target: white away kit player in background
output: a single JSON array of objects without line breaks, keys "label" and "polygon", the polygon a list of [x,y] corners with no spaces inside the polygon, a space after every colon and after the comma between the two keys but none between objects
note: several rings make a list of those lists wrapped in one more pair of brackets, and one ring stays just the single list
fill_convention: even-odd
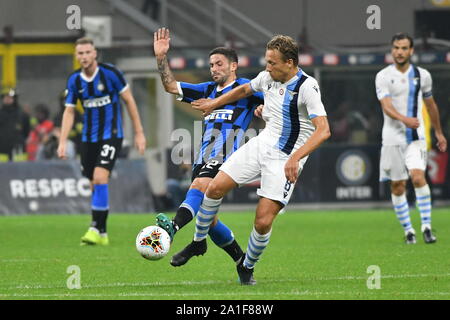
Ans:
[{"label": "white away kit player in background", "polygon": [[417,205],[421,218],[421,229],[425,243],[434,243],[436,239],[431,230],[431,193],[425,177],[425,172],[427,164],[427,148],[425,138],[422,100],[425,104],[434,130],[438,148],[441,152],[445,152],[447,148],[447,142],[442,132],[439,116],[439,111],[432,94],[432,81],[430,73],[426,70],[410,63],[410,59],[413,53],[413,39],[405,33],[397,33],[392,39],[392,55],[395,63],[381,70],[376,77],[376,92],[381,104],[384,116],[384,122],[382,134],[382,145],[380,163],[380,181],[391,181],[392,204],[397,217],[405,232],[405,243],[410,244],[416,243],[415,231],[411,223],[406,193],[406,183],[410,176],[415,192]]}]

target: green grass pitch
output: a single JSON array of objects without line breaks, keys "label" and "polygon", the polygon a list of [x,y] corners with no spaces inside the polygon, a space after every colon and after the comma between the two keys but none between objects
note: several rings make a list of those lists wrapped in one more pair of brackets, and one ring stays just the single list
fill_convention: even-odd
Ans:
[{"label": "green grass pitch", "polygon": [[[256,286],[239,286],[235,267],[228,255],[208,240],[208,251],[203,257],[194,257],[186,266],[175,268],[169,265],[170,255],[182,249],[192,238],[194,224],[189,224],[178,233],[168,256],[158,261],[148,261],[139,256],[135,248],[135,237],[141,228],[154,224],[155,214],[110,214],[108,228],[111,244],[107,247],[79,247],[79,239],[86,230],[89,220],[88,215],[48,215],[0,217],[0,299],[155,299],[186,300],[219,299],[223,300],[278,299],[450,299],[450,213],[448,209],[434,209],[432,219],[438,240],[436,244],[426,245],[418,232],[417,244],[408,246],[403,243],[403,232],[392,210],[305,211],[300,213],[290,210],[276,219],[270,243],[255,269]],[[245,251],[254,216],[253,212],[220,214],[222,221],[231,227],[239,243]],[[81,289],[67,289],[67,280],[72,274],[67,272],[69,266],[79,266]],[[369,289],[367,284],[375,284],[367,270],[372,265],[380,267],[380,289]],[[421,231],[419,214],[414,209],[411,214],[416,231]]]}]

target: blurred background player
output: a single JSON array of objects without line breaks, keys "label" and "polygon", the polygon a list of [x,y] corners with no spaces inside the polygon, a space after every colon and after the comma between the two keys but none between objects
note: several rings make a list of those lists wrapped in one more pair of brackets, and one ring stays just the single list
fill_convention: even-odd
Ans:
[{"label": "blurred background player", "polygon": [[19,153],[23,153],[25,149],[25,143],[30,131],[30,117],[23,111],[18,102],[18,96],[16,90],[12,88],[4,88],[1,93],[0,120],[0,154],[5,154],[8,160],[9,161],[13,161],[15,150]]},{"label": "blurred background player", "polygon": [[109,208],[108,189],[109,177],[121,149],[123,137],[122,116],[120,97],[124,100],[134,128],[135,136],[135,146],[141,155],[145,152],[146,141],[135,101],[130,89],[121,72],[112,65],[97,62],[97,52],[91,39],[83,38],[76,41],[76,58],[82,67],[70,75],[67,84],[66,108],[63,115],[58,153],[59,157],[65,159],[66,155],[67,140],[74,122],[76,101],[80,100],[84,109],[84,119],[82,137],[81,164],[83,175],[90,179],[92,187],[92,197],[91,201],[92,215],[92,225],[81,239],[82,244],[93,244],[108,245],[109,241],[106,231],[106,224]]},{"label": "blurred background player", "polygon": [[[264,102],[261,94],[256,94],[224,106],[205,118],[200,151],[194,162],[192,177],[192,182],[184,200],[178,209],[172,222],[164,213],[157,216],[157,224],[168,231],[172,239],[177,231],[187,224],[196,216],[208,185],[216,175],[223,162],[244,142],[242,138],[251,121],[256,107]],[[221,47],[213,49],[209,54],[210,70],[213,81],[195,84],[176,81],[168,65],[167,55],[170,45],[170,37],[169,30],[161,27],[154,35],[154,50],[162,82],[167,92],[178,96],[179,100],[189,103],[200,98],[215,98],[244,83],[249,83],[247,79],[237,78],[236,73],[238,65],[238,58],[236,52],[232,49]],[[209,234],[213,242],[227,252],[235,262],[239,260],[243,253],[232,232],[226,225],[216,219],[212,223]],[[201,247],[196,247],[196,250],[184,250],[174,255],[171,260],[172,266],[180,266],[184,264],[194,255],[200,255],[206,252],[206,240]]]},{"label": "blurred background player", "polygon": [[416,243],[415,231],[411,223],[406,193],[406,182],[410,176],[415,192],[417,205],[421,218],[421,229],[425,243],[435,243],[436,239],[431,230],[431,193],[425,177],[425,172],[427,164],[427,150],[425,138],[424,122],[422,110],[424,101],[434,130],[438,148],[441,152],[445,152],[447,148],[447,141],[442,132],[438,108],[432,95],[432,79],[430,73],[425,69],[416,66],[410,63],[410,59],[414,51],[412,38],[403,32],[394,35],[391,42],[392,46],[391,52],[394,60],[393,64],[381,70],[376,77],[376,92],[382,108],[384,117],[384,123],[382,133],[382,145],[380,163],[380,181],[391,181],[392,201],[396,215],[405,232],[405,243],[410,244]]},{"label": "blurred background player", "polygon": [[204,243],[211,221],[215,218],[223,198],[233,188],[261,178],[261,186],[257,192],[260,197],[256,210],[254,225],[249,238],[246,254],[242,256],[237,266],[237,270],[241,285],[256,285],[253,275],[254,267],[270,240],[273,222],[280,210],[288,204],[296,182],[310,153],[320,146],[330,136],[329,125],[317,81],[298,68],[298,46],[293,39],[287,36],[279,35],[272,38],[266,46],[266,70],[259,73],[256,78],[213,100],[204,99],[193,102],[194,108],[201,110],[207,114],[219,106],[251,96],[256,92],[263,92],[265,100],[262,116],[266,123],[266,127],[261,133],[235,152],[220,169],[219,173],[208,186],[196,222],[196,229],[193,242],[185,248],[193,251]]},{"label": "blurred background player", "polygon": [[28,155],[28,160],[33,161],[37,160],[38,151],[44,142],[54,129],[54,123],[50,119],[50,112],[48,107],[44,104],[39,104],[33,109],[34,113],[37,123],[31,131],[28,137],[26,145],[26,151]]}]

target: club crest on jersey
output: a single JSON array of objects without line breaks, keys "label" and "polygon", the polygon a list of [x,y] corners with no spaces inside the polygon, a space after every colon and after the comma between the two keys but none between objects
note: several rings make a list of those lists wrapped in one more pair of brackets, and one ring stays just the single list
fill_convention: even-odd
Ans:
[{"label": "club crest on jersey", "polygon": [[104,91],[105,87],[103,83],[102,82],[99,82],[98,86],[97,84],[97,90],[100,91]]},{"label": "club crest on jersey", "polygon": [[205,117],[205,120],[232,120],[233,112],[233,110],[226,110],[222,109],[220,110],[216,110],[214,111],[209,115]]},{"label": "club crest on jersey", "polygon": [[279,94],[282,95],[284,94],[284,90],[282,88],[279,90]]}]

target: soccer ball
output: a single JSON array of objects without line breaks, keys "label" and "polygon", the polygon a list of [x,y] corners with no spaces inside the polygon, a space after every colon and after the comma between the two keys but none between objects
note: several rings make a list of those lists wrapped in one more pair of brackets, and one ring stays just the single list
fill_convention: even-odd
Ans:
[{"label": "soccer ball", "polygon": [[151,260],[158,260],[164,257],[169,251],[171,242],[169,234],[163,229],[157,226],[148,226],[140,231],[136,238],[136,248],[139,253],[146,259]]}]

